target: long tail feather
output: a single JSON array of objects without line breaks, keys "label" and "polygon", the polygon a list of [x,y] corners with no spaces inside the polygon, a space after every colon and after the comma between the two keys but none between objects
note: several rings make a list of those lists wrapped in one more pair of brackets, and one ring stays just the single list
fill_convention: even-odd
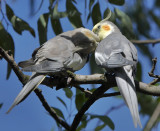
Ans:
[{"label": "long tail feather", "polygon": [[120,92],[123,97],[125,101],[127,106],[129,107],[133,120],[135,126],[136,128],[138,123],[141,128],[142,128],[142,127],[139,115],[138,108],[138,103],[136,94],[135,89],[135,85],[134,80],[132,74],[132,70],[131,68],[129,72],[125,67],[120,70],[116,72],[116,81],[119,88]]},{"label": "long tail feather", "polygon": [[12,105],[6,113],[8,113],[17,105],[27,97],[44,79],[45,77],[45,75],[40,75],[36,73],[32,73],[32,75],[27,83],[23,88],[15,99]]}]

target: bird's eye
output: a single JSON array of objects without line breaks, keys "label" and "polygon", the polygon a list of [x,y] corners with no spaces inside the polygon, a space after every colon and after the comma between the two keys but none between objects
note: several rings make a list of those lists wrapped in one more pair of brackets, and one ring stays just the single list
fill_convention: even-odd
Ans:
[{"label": "bird's eye", "polygon": [[101,26],[100,25],[96,28],[100,29]]}]

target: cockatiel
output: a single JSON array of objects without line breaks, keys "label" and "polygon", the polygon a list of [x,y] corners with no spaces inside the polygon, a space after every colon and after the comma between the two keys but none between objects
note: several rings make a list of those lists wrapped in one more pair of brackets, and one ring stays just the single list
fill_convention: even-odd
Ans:
[{"label": "cockatiel", "polygon": [[22,67],[22,71],[31,72],[33,72],[29,80],[15,99],[12,105],[8,111],[6,112],[8,113],[11,111],[14,106],[18,104],[25,98],[43,81],[46,76],[46,75],[50,75],[63,73],[68,70],[73,71],[73,72],[81,69],[86,64],[87,60],[89,54],[94,51],[96,47],[99,40],[99,37],[89,30],[84,28],[79,28],[74,30],[66,32],[65,32],[51,39],[46,42],[41,46],[34,51],[32,55],[32,58],[26,61],[19,62],[19,66]]},{"label": "cockatiel", "polygon": [[101,41],[98,45],[95,52],[95,60],[97,64],[98,65],[110,72],[114,73],[118,88],[119,88],[120,92],[124,99],[126,104],[130,110],[134,123],[134,124],[136,128],[138,123],[141,128],[141,123],[138,110],[138,103],[135,88],[134,77],[136,70],[136,65],[138,60],[137,55],[137,51],[134,45],[123,35],[122,34],[116,25],[109,21],[105,19],[98,23],[94,26],[92,31],[99,37]]}]

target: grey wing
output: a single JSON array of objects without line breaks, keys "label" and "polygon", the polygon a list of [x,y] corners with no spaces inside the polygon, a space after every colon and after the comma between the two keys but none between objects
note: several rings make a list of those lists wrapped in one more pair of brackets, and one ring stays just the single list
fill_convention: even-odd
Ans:
[{"label": "grey wing", "polygon": [[60,71],[64,69],[64,67],[63,63],[72,56],[73,52],[72,51],[74,47],[73,43],[70,41],[65,39],[58,36],[48,41],[35,52],[34,52],[32,56],[34,60],[35,64],[33,65],[28,66],[23,68],[22,70],[25,71],[37,72],[41,73],[52,72],[56,72]]},{"label": "grey wing", "polygon": [[[110,37],[106,38],[100,42],[96,50],[95,55],[95,59],[97,64],[105,68],[115,68],[124,66],[129,65],[135,66],[137,62],[137,56],[135,56],[136,54],[136,49],[134,49],[134,52],[132,50],[130,44],[126,38],[123,35],[119,34],[112,34],[114,35],[110,35]],[[134,57],[133,59],[133,55],[134,54]],[[133,53],[133,54],[132,55],[132,51]]]},{"label": "grey wing", "polygon": [[117,53],[112,55],[111,54],[111,58],[110,56],[109,58],[106,62],[102,63],[102,66],[108,68],[115,68],[122,67],[128,65],[132,65],[133,67],[136,63],[133,61],[128,60],[125,58],[124,57],[122,54],[123,53]]},{"label": "grey wing", "polygon": [[50,72],[55,73],[53,72],[58,72],[64,70],[64,66],[63,66],[62,62],[54,61],[49,59],[45,59],[47,60],[44,60],[38,64],[32,65],[33,66],[28,66],[23,68],[22,71],[31,72],[43,73]]}]

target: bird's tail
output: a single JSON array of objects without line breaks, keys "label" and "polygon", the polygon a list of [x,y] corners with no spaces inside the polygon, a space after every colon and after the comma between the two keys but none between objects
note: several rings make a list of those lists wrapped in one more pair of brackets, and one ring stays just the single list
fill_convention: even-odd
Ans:
[{"label": "bird's tail", "polygon": [[129,108],[132,116],[135,127],[137,127],[137,123],[142,129],[142,127],[139,115],[138,108],[138,103],[136,94],[135,89],[135,85],[133,76],[132,71],[132,69],[131,69],[128,71],[125,67],[123,68],[122,68],[118,71],[116,73],[116,78],[115,76],[117,84],[117,85],[119,88],[120,92],[124,99],[126,104]]},{"label": "bird's tail", "polygon": [[37,86],[43,81],[46,76],[45,75],[41,75],[36,73],[32,73],[32,74],[30,78],[27,83],[23,88],[15,99],[12,105],[6,113],[8,113],[17,105],[22,101],[35,89],[36,89]]}]

